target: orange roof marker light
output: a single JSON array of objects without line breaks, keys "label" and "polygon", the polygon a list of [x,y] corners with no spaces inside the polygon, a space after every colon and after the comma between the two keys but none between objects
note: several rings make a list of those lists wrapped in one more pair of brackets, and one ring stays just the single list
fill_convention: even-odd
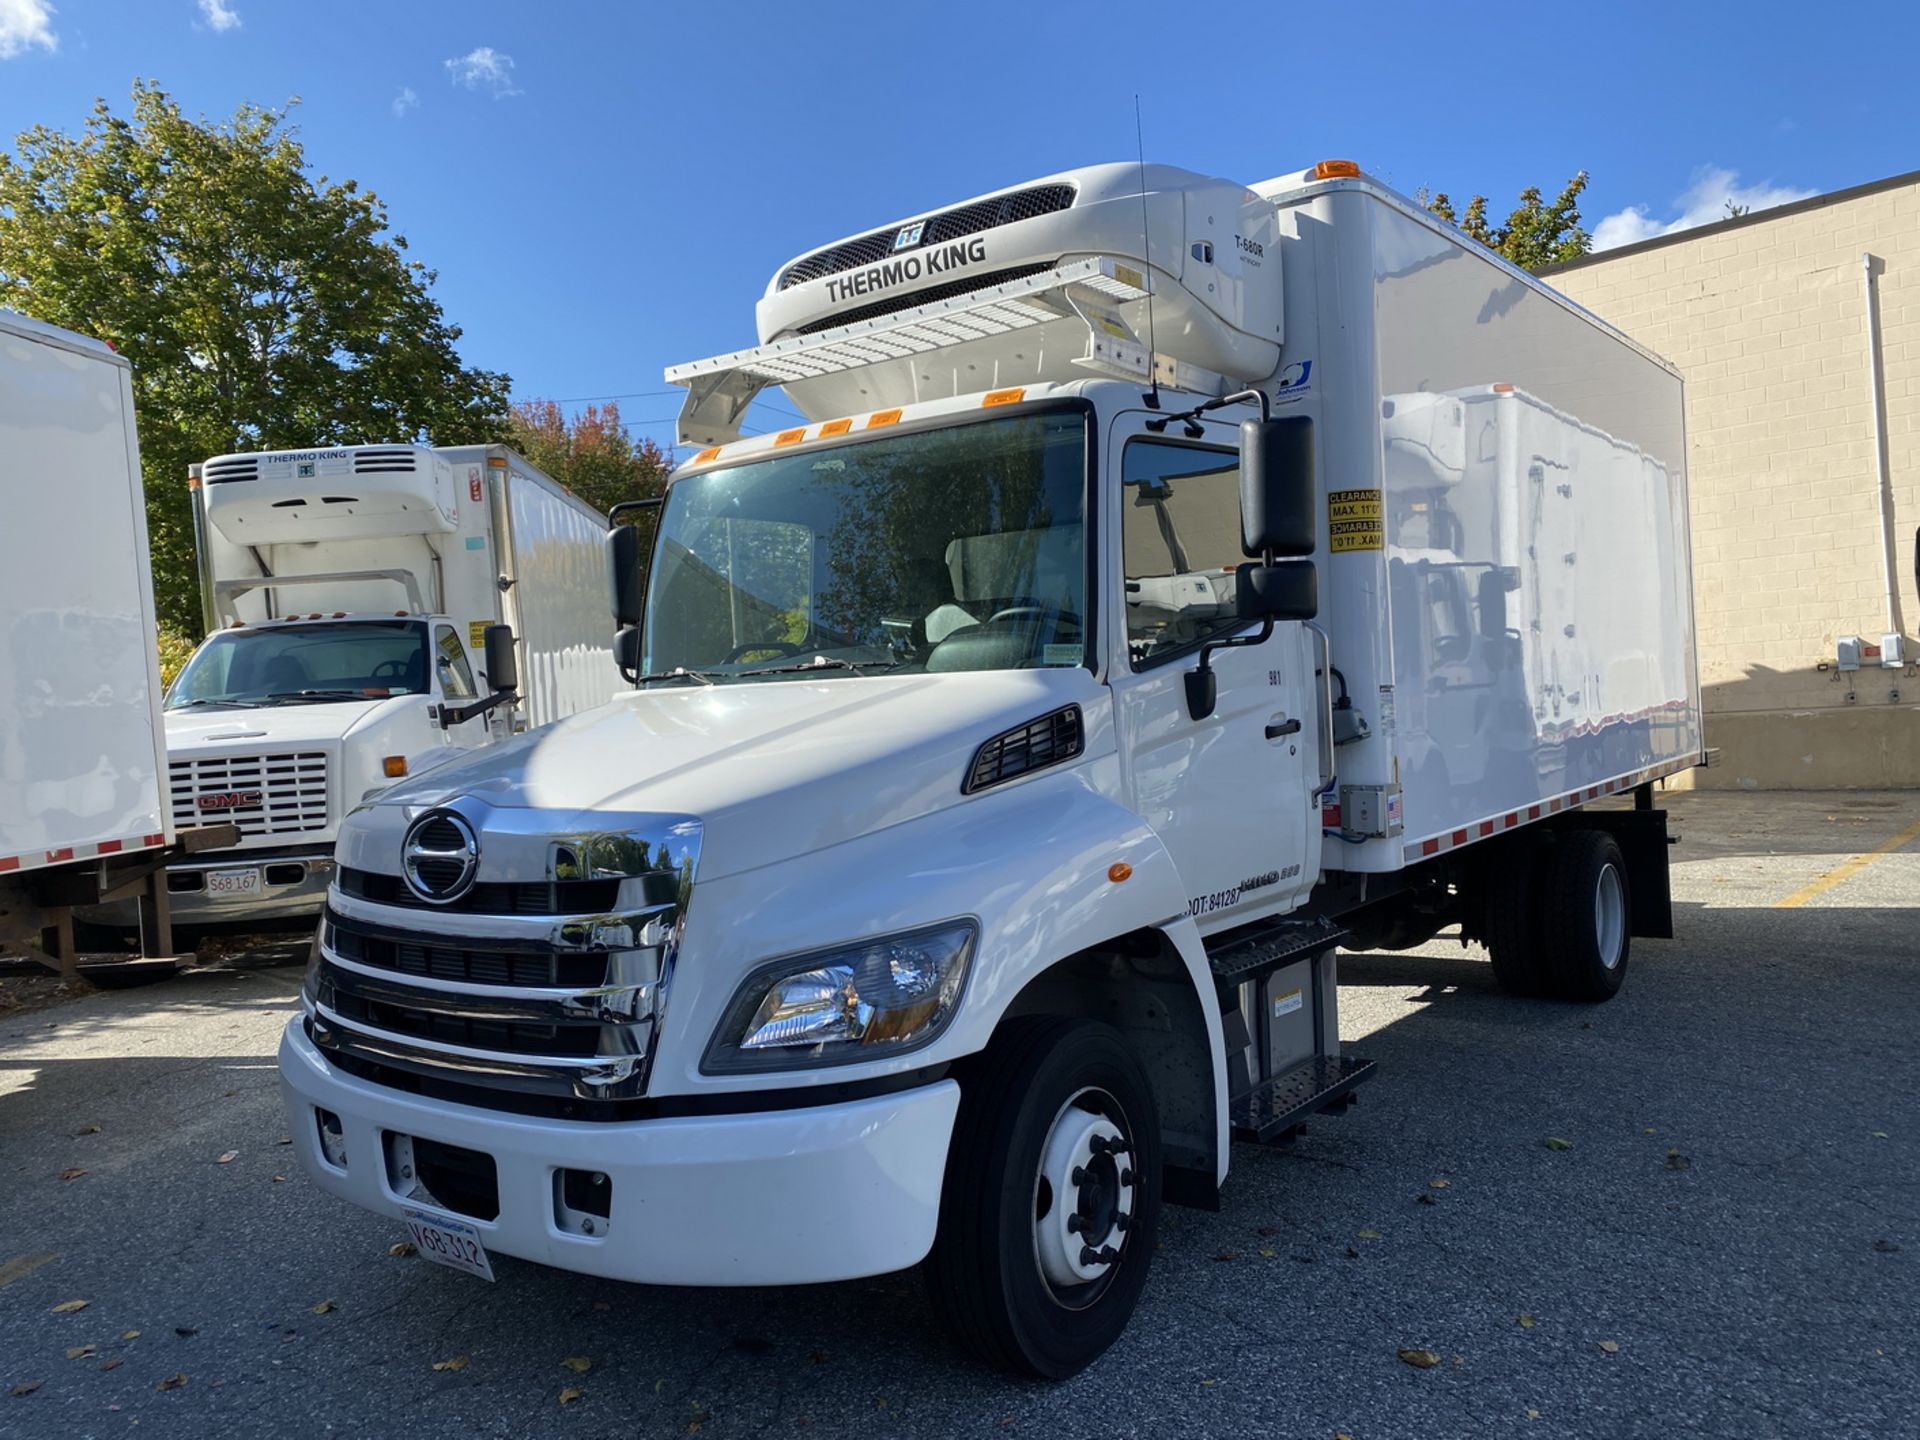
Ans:
[{"label": "orange roof marker light", "polygon": [[1019,403],[1023,400],[1025,392],[1024,388],[1010,388],[991,391],[984,396],[981,403],[983,407],[989,407]]},{"label": "orange roof marker light", "polygon": [[1363,174],[1356,161],[1335,159],[1319,161],[1315,167],[1315,178],[1322,180],[1336,178],[1358,178]]},{"label": "orange roof marker light", "polygon": [[717,458],[721,453],[723,446],[714,446],[699,452],[694,458],[693,463],[697,465],[705,464]]},{"label": "orange roof marker light", "polygon": [[895,408],[874,412],[868,419],[865,428],[872,429],[897,424],[902,418],[903,410],[899,408]]},{"label": "orange roof marker light", "polygon": [[822,423],[819,433],[820,438],[824,438],[846,434],[851,429],[852,423],[851,419],[841,418]]},{"label": "orange roof marker light", "polygon": [[1512,383],[1502,382],[1500,383],[1494,383],[1491,387],[1493,393],[1498,394],[1509,394],[1514,392],[1515,387]]},{"label": "orange roof marker light", "polygon": [[779,432],[774,441],[775,448],[793,445],[801,442],[805,436],[805,426]]}]

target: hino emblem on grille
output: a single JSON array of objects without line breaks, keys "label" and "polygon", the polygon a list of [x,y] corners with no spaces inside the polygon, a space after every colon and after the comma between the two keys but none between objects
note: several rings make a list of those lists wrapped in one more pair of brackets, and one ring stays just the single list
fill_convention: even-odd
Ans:
[{"label": "hino emblem on grille", "polygon": [[410,889],[422,899],[432,904],[445,904],[457,900],[472,887],[477,873],[479,854],[478,838],[468,820],[448,810],[433,810],[419,817],[407,830],[402,847],[402,873]]}]

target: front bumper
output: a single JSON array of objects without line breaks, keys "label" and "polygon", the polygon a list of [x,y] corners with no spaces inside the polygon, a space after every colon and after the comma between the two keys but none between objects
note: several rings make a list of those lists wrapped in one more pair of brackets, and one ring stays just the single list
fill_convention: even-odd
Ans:
[{"label": "front bumper", "polygon": [[[300,853],[227,851],[168,866],[169,909],[174,926],[192,929],[243,929],[308,928],[318,922],[336,866],[330,850]],[[210,895],[205,888],[209,872],[261,868],[263,885],[259,893]],[[103,925],[131,928],[139,926],[138,899],[127,899],[77,910],[79,918]]]},{"label": "front bumper", "polygon": [[[414,1137],[490,1155],[496,1168],[498,1215],[490,1221],[467,1215],[489,1250],[574,1271],[642,1283],[681,1285],[774,1285],[835,1281],[897,1271],[919,1262],[932,1245],[959,1088],[953,1080],[864,1100],[790,1109],[604,1123],[552,1120],[430,1100],[366,1082],[331,1065],[294,1018],[283,1035],[278,1061],[294,1144],[309,1174],[325,1189],[366,1209],[398,1218],[420,1202],[403,1199],[392,1172],[389,1136]],[[560,1228],[561,1170],[599,1171],[612,1181],[610,1213],[592,1236]],[[339,1116],[347,1161],[344,1170],[328,1162],[321,1146],[316,1109]]]}]

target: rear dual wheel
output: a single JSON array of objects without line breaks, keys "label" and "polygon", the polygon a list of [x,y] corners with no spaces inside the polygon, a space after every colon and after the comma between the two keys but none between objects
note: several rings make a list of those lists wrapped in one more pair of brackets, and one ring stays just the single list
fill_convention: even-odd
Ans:
[{"label": "rear dual wheel", "polygon": [[1155,1243],[1162,1167],[1158,1122],[1144,1070],[1117,1031],[1099,1023],[1066,1017],[1032,1016],[1009,1020],[986,1051],[964,1090],[950,1151],[936,1243],[926,1265],[930,1299],[942,1324],[962,1348],[992,1365],[1053,1380],[1075,1374],[1106,1350],[1124,1329],[1142,1292]]},{"label": "rear dual wheel", "polygon": [[1547,843],[1519,846],[1504,859],[1499,886],[1488,894],[1484,933],[1497,982],[1509,993],[1597,1003],[1614,997],[1624,983],[1631,939],[1631,896],[1624,858],[1612,836],[1600,830],[1558,831]]}]

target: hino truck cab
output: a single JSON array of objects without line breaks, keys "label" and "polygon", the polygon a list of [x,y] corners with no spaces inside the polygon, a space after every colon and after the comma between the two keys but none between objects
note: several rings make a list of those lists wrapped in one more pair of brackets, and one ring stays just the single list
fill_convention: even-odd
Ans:
[{"label": "hino truck cab", "polygon": [[[629,688],[612,703],[396,785],[347,818],[302,1007],[280,1050],[292,1135],[319,1185],[409,1228],[422,1255],[488,1277],[490,1252],[659,1285],[765,1285],[839,1280],[925,1265],[933,1310],[963,1347],[993,1363],[1056,1379],[1088,1365],[1121,1333],[1147,1279],[1161,1203],[1223,1204],[1233,1139],[1270,1143],[1351,1100],[1373,1066],[1341,1045],[1340,947],[1421,944],[1449,926],[1488,945],[1499,980],[1517,992],[1596,1002],[1620,991],[1632,938],[1668,934],[1665,830],[1650,785],[1698,759],[1677,376],[1537,283],[1339,161],[1249,188],[1170,167],[1093,166],[1001,191],[809,250],[777,271],[758,307],[759,345],[672,369],[689,446],[650,526],[609,531],[614,663]],[[808,420],[774,435],[742,435],[748,405],[775,384]],[[1646,545],[1615,540],[1622,511],[1645,515]],[[1631,793],[1639,808],[1588,813],[1588,801]]]}]

